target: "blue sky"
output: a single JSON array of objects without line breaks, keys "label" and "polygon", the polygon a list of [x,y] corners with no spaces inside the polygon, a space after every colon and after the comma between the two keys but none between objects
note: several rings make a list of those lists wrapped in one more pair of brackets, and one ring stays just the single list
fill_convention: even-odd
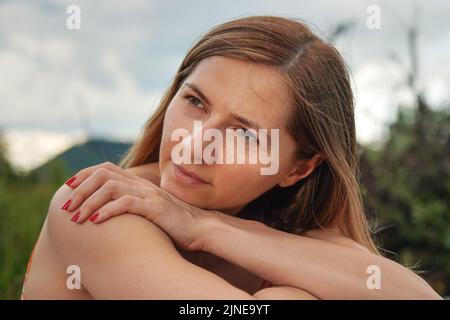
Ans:
[{"label": "blue sky", "polygon": [[[170,81],[189,47],[208,29],[222,22],[238,17],[255,14],[269,14],[301,18],[321,37],[327,37],[337,24],[344,21],[353,21],[353,28],[335,43],[351,70],[356,99],[357,139],[363,143],[380,141],[389,122],[393,120],[398,102],[409,103],[411,95],[404,84],[404,68],[408,66],[405,26],[413,21],[419,26],[420,86],[431,103],[438,105],[449,101],[450,67],[450,34],[450,1],[416,2],[416,19],[413,13],[413,1],[186,1],[40,1],[0,1],[0,124],[9,146],[8,156],[17,167],[28,168],[39,164],[50,156],[91,135],[127,140],[134,139]],[[70,30],[66,28],[67,8],[72,3],[81,8],[81,30]],[[376,30],[367,29],[367,9],[371,4],[380,7],[381,28]],[[393,54],[398,56],[404,66],[395,63],[388,57]]]}]

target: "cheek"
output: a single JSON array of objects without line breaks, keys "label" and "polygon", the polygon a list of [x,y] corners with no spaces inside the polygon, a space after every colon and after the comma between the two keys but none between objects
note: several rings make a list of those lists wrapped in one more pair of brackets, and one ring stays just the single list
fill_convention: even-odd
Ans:
[{"label": "cheek", "polygon": [[186,118],[180,113],[176,111],[177,107],[175,103],[171,103],[168,107],[164,119],[162,136],[161,141],[160,157],[160,161],[170,159],[170,153],[172,149],[179,141],[172,141],[171,137],[175,130],[178,129],[188,128]]},{"label": "cheek", "polygon": [[163,128],[162,138],[166,141],[170,141],[171,134],[175,128],[181,127],[180,126],[182,118],[175,112],[175,107],[171,102],[168,107],[164,117]]}]

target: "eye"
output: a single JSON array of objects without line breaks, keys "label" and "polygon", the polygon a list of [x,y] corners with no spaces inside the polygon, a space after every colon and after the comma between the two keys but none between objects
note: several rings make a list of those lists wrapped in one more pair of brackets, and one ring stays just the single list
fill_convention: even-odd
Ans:
[{"label": "eye", "polygon": [[197,108],[199,108],[203,109],[202,103],[201,100],[194,96],[190,95],[187,95],[183,97],[188,101],[188,103],[191,105]]},{"label": "eye", "polygon": [[244,136],[245,138],[249,140],[253,140],[257,142],[257,143],[259,142],[256,135],[252,132],[256,131],[253,129],[240,128],[236,128],[236,132],[240,135]]}]

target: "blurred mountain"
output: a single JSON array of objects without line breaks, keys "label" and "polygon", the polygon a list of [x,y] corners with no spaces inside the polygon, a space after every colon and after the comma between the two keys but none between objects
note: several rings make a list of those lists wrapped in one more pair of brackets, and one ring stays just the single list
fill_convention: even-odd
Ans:
[{"label": "blurred mountain", "polygon": [[132,143],[127,143],[104,140],[105,139],[91,139],[86,142],[74,146],[53,158],[44,164],[36,168],[29,173],[38,179],[56,175],[55,174],[56,167],[63,175],[72,175],[84,168],[104,162],[109,161],[117,164],[125,153],[131,146]]}]

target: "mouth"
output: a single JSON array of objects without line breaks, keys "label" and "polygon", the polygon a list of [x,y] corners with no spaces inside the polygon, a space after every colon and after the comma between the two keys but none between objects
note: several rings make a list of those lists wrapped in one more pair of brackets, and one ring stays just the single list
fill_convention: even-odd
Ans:
[{"label": "mouth", "polygon": [[186,184],[192,185],[205,184],[211,184],[206,181],[202,179],[197,175],[185,169],[180,166],[173,163],[173,164],[175,175],[180,181]]}]

